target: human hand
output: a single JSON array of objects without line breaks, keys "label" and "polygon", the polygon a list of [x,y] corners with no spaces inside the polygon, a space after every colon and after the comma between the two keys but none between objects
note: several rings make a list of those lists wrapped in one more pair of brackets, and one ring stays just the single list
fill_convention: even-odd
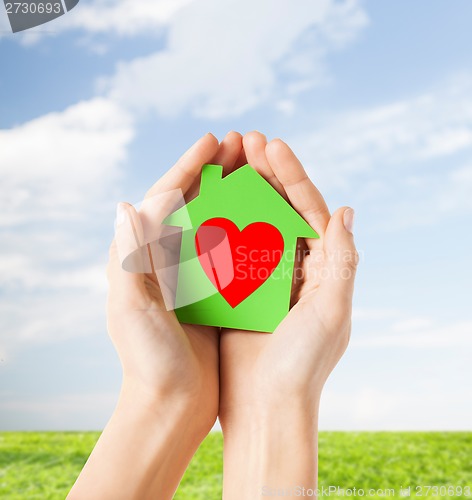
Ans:
[{"label": "human hand", "polygon": [[[278,139],[268,143],[262,134],[254,132],[244,136],[243,145],[247,161],[279,191],[318,233],[320,238],[301,241],[298,246],[291,310],[273,334],[223,329],[220,341],[220,408],[219,415],[225,437],[225,498],[241,498],[241,488],[233,495],[232,486],[241,484],[242,477],[248,478],[257,468],[261,474],[261,456],[270,470],[263,474],[265,481],[298,481],[313,486],[316,472],[316,423],[321,390],[328,376],[346,349],[350,337],[352,297],[357,258],[352,234],[353,210],[345,207],[338,210],[331,216],[321,195],[308,177],[301,164],[287,145]],[[253,489],[258,480],[264,481],[261,476],[242,482]],[[246,490],[242,496],[256,498],[255,490]],[[250,467],[249,450],[254,449],[254,459]]]},{"label": "human hand", "polygon": [[[86,498],[90,500],[107,498],[122,499],[171,499],[186,468],[201,441],[212,427],[218,411],[219,368],[218,353],[219,336],[216,328],[192,325],[181,325],[177,320],[174,312],[167,310],[154,266],[145,270],[150,272],[129,272],[123,269],[121,260],[123,247],[115,241],[111,244],[108,269],[109,289],[107,313],[109,334],[117,350],[123,369],[123,384],[118,404],[84,468],[68,496],[70,500]],[[241,151],[241,134],[231,133],[219,145],[215,137],[208,134],[198,141],[149,191],[139,213],[129,204],[120,204],[117,219],[116,239],[125,246],[141,248],[136,255],[147,256],[153,263],[153,253],[146,237],[146,230],[158,228],[164,215],[159,202],[167,197],[163,194],[180,189],[188,201],[198,188],[201,167],[204,163],[213,162],[232,167]]]},{"label": "human hand", "polygon": [[[123,385],[140,394],[152,404],[157,400],[175,401],[179,404],[185,403],[191,406],[193,422],[201,424],[203,435],[209,430],[215,421],[218,409],[219,372],[218,357],[219,334],[215,327],[179,323],[174,312],[166,308],[159,282],[155,273],[139,273],[123,270],[115,237],[111,246],[108,270],[109,285],[108,308],[108,330],[119,355],[123,367],[124,381]],[[130,204],[119,204],[117,218],[117,233],[129,231],[131,238],[139,239],[151,219],[158,225],[166,214],[160,215],[146,207],[146,201],[155,197],[160,204],[160,195],[180,189],[187,202],[196,195],[202,164],[213,162],[232,168],[242,149],[242,136],[234,132],[228,134],[220,145],[213,135],[207,134],[185,153],[172,169],[149,190],[139,214]]]}]

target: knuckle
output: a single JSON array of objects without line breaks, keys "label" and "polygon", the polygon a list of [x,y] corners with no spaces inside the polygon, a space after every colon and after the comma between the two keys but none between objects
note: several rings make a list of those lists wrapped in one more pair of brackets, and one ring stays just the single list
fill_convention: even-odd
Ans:
[{"label": "knuckle", "polygon": [[342,260],[345,267],[350,270],[354,272],[356,271],[359,261],[359,255],[356,249],[352,249],[346,250],[343,252],[343,256]]}]

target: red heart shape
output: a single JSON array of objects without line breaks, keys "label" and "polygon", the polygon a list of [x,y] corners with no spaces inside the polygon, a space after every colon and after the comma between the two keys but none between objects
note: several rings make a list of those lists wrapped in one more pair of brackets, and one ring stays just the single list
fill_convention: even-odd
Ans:
[{"label": "red heart shape", "polygon": [[279,230],[273,225],[263,222],[257,222],[250,224],[241,231],[231,220],[224,218],[212,218],[201,224],[196,233],[195,240],[197,254],[202,267],[209,279],[229,304],[234,308],[261,286],[274,271],[281,259],[284,248],[284,240]]}]

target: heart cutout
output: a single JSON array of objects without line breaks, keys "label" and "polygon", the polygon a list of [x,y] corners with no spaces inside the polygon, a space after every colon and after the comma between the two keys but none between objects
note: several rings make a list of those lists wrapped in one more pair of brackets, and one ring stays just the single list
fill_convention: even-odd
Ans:
[{"label": "heart cutout", "polygon": [[267,280],[280,262],[284,248],[284,240],[279,230],[274,226],[265,222],[257,222],[249,224],[241,231],[232,220],[224,218],[211,218],[200,225],[195,236],[195,244],[198,257],[204,271],[210,280],[230,306],[234,308],[247,298]]}]

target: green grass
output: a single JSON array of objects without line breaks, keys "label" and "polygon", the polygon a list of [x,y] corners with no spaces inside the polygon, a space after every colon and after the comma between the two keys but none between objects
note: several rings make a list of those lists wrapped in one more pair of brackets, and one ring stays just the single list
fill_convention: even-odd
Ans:
[{"label": "green grass", "polygon": [[[395,498],[400,498],[398,491],[400,487],[423,485],[469,485],[472,489],[472,433],[411,433],[385,432],[379,433],[325,432],[320,434],[319,447],[319,468],[320,486],[339,486],[343,488],[394,488],[396,492]],[[99,436],[97,432],[77,433],[24,433],[0,433],[0,498],[8,500],[25,499],[32,500],[37,499],[46,500],[64,499]],[[202,444],[185,475],[175,498],[179,500],[216,500],[221,498],[222,466],[222,438],[220,433],[211,433]],[[446,495],[428,495],[424,489],[422,498],[450,498]],[[472,498],[472,491],[471,496],[459,495],[453,498]],[[342,498],[336,494],[328,498]],[[383,498],[380,496],[371,496],[368,498]]]}]

